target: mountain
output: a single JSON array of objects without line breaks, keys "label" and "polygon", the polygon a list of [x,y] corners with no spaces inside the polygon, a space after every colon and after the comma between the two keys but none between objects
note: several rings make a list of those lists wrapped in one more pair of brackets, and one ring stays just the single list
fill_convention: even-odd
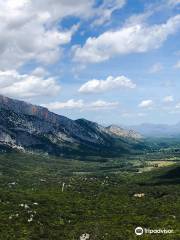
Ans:
[{"label": "mountain", "polygon": [[98,155],[116,155],[124,153],[127,153],[141,149],[144,145],[138,139],[132,138],[128,138],[129,133],[120,134],[123,130],[115,130],[112,127],[106,128],[96,123],[84,119],[72,120],[68,118],[51,112],[46,108],[30,104],[23,101],[16,100],[6,97],[0,95],[0,145],[1,149],[11,150],[13,149],[23,151],[28,151],[52,154],[55,155],[81,154],[85,155],[89,154]]},{"label": "mountain", "polygon": [[142,137],[142,135],[135,131],[131,129],[127,129],[127,130],[121,127],[115,125],[111,125],[107,127],[106,128],[107,132],[116,136],[127,138],[136,139],[141,139]]},{"label": "mountain", "polygon": [[138,125],[129,127],[136,131],[140,133],[142,136],[147,137],[165,137],[169,138],[180,137],[180,123],[174,124],[175,125],[161,124],[155,124],[145,123]]}]

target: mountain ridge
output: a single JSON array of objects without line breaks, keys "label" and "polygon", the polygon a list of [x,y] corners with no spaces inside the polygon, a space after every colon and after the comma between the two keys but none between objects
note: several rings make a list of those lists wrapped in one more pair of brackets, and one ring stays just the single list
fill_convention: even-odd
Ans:
[{"label": "mountain ridge", "polygon": [[106,128],[94,122],[89,121],[85,119],[72,120],[66,117],[51,112],[46,108],[21,101],[2,96],[0,96],[0,142],[1,146],[6,146],[8,147],[26,151],[27,150],[44,152],[51,154],[61,155],[67,153],[72,153],[79,152],[84,153],[107,154],[113,151],[118,154],[129,152],[130,149],[136,149],[137,145],[139,144],[138,139],[129,139],[114,134]]}]

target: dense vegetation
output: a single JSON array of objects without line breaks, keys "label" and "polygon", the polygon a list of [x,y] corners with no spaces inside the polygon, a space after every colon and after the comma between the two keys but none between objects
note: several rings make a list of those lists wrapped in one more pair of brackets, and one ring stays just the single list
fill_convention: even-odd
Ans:
[{"label": "dense vegetation", "polygon": [[[119,159],[98,158],[72,159],[63,159],[45,156],[26,154],[0,154],[0,190],[1,194],[0,199],[0,239],[8,240],[79,240],[83,233],[91,234],[89,240],[117,240],[115,239],[129,240],[138,239],[134,232],[135,227],[140,226],[153,229],[162,228],[173,229],[176,233],[164,235],[159,234],[155,235],[146,234],[138,238],[141,239],[179,239],[180,237],[180,202],[179,203],[180,190],[179,186],[180,180],[180,167],[178,163],[178,155],[175,163],[171,152],[166,153],[159,152],[155,153],[147,153],[143,155],[125,156]],[[161,168],[155,166],[153,171],[145,171],[148,164],[153,164],[157,159],[171,162],[174,164],[167,167]],[[142,197],[135,197],[139,193],[143,194]]]}]

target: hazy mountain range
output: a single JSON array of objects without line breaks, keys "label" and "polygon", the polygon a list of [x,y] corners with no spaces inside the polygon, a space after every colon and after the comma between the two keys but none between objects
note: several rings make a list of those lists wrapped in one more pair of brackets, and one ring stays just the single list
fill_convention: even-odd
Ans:
[{"label": "hazy mountain range", "polygon": [[143,124],[131,126],[130,128],[131,128],[135,131],[139,132],[143,137],[157,137],[161,138],[168,137],[166,138],[175,137],[180,137],[180,123],[174,124],[175,125],[161,124],[157,124],[143,123]]}]

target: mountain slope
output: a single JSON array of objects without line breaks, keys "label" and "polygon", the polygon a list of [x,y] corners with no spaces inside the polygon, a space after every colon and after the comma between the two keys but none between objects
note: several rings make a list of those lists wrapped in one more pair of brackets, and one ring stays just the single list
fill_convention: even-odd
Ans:
[{"label": "mountain slope", "polygon": [[136,139],[141,139],[142,137],[139,133],[131,129],[127,129],[127,130],[115,125],[111,125],[107,127],[106,128],[107,132],[116,136],[127,138]]},{"label": "mountain slope", "polygon": [[75,120],[75,121],[60,115],[51,112],[46,108],[30,104],[25,102],[12,99],[2,96],[0,96],[0,142],[1,148],[11,148],[27,151],[36,151],[55,155],[70,154],[87,154],[104,155],[111,154],[115,155],[135,150],[140,146],[138,146],[139,142],[130,140],[130,139],[120,137],[109,131],[104,127],[84,119]]}]

